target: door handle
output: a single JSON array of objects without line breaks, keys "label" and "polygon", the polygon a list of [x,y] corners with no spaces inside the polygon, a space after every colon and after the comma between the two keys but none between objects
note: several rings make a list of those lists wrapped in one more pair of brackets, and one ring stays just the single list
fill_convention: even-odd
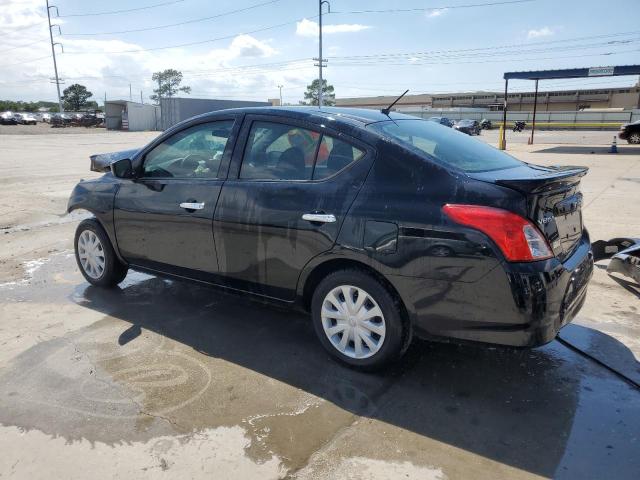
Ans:
[{"label": "door handle", "polygon": [[199,202],[182,202],[184,203],[180,203],[180,207],[187,210],[202,210],[204,207],[205,203],[203,202],[197,203]]},{"label": "door handle", "polygon": [[325,223],[332,223],[336,222],[336,218],[333,214],[313,213],[307,213],[302,215],[302,219],[310,222]]}]

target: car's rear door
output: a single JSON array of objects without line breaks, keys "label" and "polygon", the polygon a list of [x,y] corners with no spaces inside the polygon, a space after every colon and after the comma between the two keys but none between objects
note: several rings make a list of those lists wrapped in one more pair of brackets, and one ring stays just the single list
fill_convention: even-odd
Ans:
[{"label": "car's rear door", "polygon": [[214,211],[229,164],[234,143],[239,127],[240,118],[234,115],[191,125],[173,134],[144,154],[138,177],[133,181],[124,181],[116,195],[114,217],[118,248],[123,257],[132,264],[152,269],[195,277],[218,273],[218,268],[212,226]]},{"label": "car's rear door", "polygon": [[288,300],[293,298],[299,274],[307,262],[317,255],[332,248],[335,242],[344,217],[363,183],[370,168],[374,155],[370,147],[335,131],[281,117],[254,115],[245,118],[239,140],[240,148],[236,148],[228,179],[223,186],[214,218],[214,231],[220,271],[231,286],[269,296]]}]

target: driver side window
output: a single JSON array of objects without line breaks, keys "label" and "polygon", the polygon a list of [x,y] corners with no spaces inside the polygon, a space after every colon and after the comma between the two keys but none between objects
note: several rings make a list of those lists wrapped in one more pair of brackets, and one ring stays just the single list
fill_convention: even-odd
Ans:
[{"label": "driver side window", "polygon": [[217,178],[218,171],[225,148],[234,124],[233,119],[196,125],[176,133],[157,146],[146,155],[143,167],[143,177],[168,178]]}]

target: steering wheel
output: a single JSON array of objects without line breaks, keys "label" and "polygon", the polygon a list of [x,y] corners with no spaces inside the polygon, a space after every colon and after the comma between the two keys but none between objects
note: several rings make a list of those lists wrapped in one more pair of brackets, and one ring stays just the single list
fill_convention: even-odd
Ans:
[{"label": "steering wheel", "polygon": [[210,159],[209,158],[202,154],[190,154],[183,158],[181,162],[183,167],[186,165],[191,165],[198,164],[198,165],[202,162],[206,162]]}]

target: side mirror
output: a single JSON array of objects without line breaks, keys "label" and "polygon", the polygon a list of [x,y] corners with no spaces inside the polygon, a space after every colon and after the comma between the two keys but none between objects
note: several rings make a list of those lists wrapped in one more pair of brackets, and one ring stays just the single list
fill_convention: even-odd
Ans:
[{"label": "side mirror", "polygon": [[132,164],[130,159],[127,158],[118,160],[110,165],[112,173],[115,177],[125,179],[130,179],[134,177],[134,173]]}]

